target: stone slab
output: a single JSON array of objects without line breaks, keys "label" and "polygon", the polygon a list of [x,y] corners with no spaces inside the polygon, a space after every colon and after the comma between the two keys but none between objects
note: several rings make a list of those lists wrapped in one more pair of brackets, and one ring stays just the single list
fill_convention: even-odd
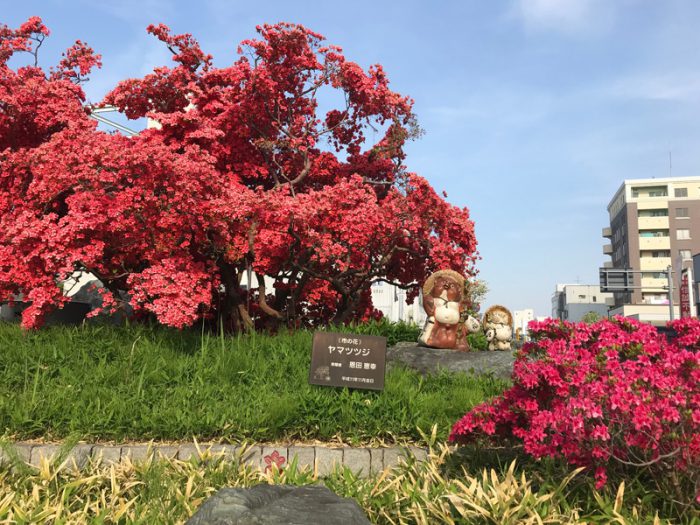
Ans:
[{"label": "stone slab", "polygon": [[188,461],[193,458],[199,460],[200,456],[200,452],[203,453],[207,450],[206,446],[199,445],[199,449],[195,444],[183,444],[178,447],[177,459],[183,461]]},{"label": "stone slab", "polygon": [[240,446],[235,445],[231,444],[213,444],[201,448],[202,452],[206,451],[214,458],[226,461],[231,461],[237,458],[240,451]]},{"label": "stone slab", "polygon": [[359,448],[349,447],[343,449],[343,465],[351,470],[352,472],[365,477],[369,475],[371,463],[371,455],[369,450],[365,448]]},{"label": "stone slab", "polygon": [[384,448],[384,458],[383,460],[384,468],[393,468],[399,465],[399,460],[403,454],[403,451],[398,447],[393,447],[389,448]]},{"label": "stone slab", "polygon": [[28,464],[30,463],[31,457],[31,452],[35,445],[29,444],[17,444],[14,448],[18,458]]},{"label": "stone slab", "polygon": [[301,470],[308,468],[313,471],[315,462],[315,447],[311,446],[292,446],[288,448],[288,463],[291,463],[296,456],[297,460],[297,468]]},{"label": "stone slab", "polygon": [[100,461],[101,464],[105,465],[118,464],[121,460],[121,451],[122,447],[118,446],[95,445],[92,450],[92,455],[93,461]]},{"label": "stone slab", "polygon": [[416,343],[406,342],[399,342],[394,346],[387,349],[387,365],[389,369],[398,364],[402,364],[419,372],[424,375],[437,372],[442,369],[454,372],[471,372],[477,374],[490,374],[503,379],[510,379],[515,359],[513,351],[482,351],[466,352],[450,349],[437,349],[420,346]]},{"label": "stone slab", "polygon": [[409,446],[407,452],[409,453],[419,461],[426,461],[428,456],[428,452],[425,448],[413,446]]},{"label": "stone slab", "polygon": [[178,455],[178,447],[169,445],[161,445],[153,447],[155,459],[176,459]]},{"label": "stone slab", "polygon": [[370,475],[376,475],[384,470],[384,448],[374,448],[370,450]]},{"label": "stone slab", "polygon": [[123,446],[121,452],[121,460],[123,461],[128,458],[131,462],[136,463],[145,462],[149,460],[153,457],[154,451],[152,445],[131,445],[129,446]]},{"label": "stone slab", "polygon": [[339,467],[343,464],[343,448],[338,448],[316,447],[316,455],[315,459],[317,476],[328,476],[333,471],[336,466]]},{"label": "stone slab", "polygon": [[47,444],[43,444],[32,447],[30,464],[35,467],[39,467],[43,458],[52,463],[56,462],[62,454],[62,464],[71,468],[84,468],[91,456],[93,445],[87,444],[77,444],[71,449],[62,453],[63,445]]},{"label": "stone slab", "polygon": [[30,464],[35,467],[39,468],[43,458],[51,463],[56,460],[60,452],[61,447],[59,445],[42,444],[33,447],[31,451]]},{"label": "stone slab", "polygon": [[261,454],[262,454],[261,468],[265,470],[272,468],[272,463],[277,464],[278,471],[286,467],[288,463],[288,448],[284,446],[263,446]]},{"label": "stone slab", "polygon": [[91,457],[94,446],[90,444],[84,444],[80,443],[71,449],[65,460],[68,466],[82,469],[86,467]]},{"label": "stone slab", "polygon": [[250,466],[254,468],[261,468],[262,454],[262,446],[254,446],[248,447],[246,446],[244,451],[240,448],[237,450],[236,455],[240,454],[241,463]]}]

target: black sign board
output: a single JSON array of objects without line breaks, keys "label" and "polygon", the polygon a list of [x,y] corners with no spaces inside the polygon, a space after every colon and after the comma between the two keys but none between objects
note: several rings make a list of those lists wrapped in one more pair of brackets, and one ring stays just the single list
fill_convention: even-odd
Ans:
[{"label": "black sign board", "polygon": [[386,352],[386,338],[377,336],[351,334],[347,333],[317,332],[314,334],[309,379],[310,384],[338,387],[345,387],[376,390],[383,390],[384,384]]},{"label": "black sign board", "polygon": [[601,292],[630,292],[634,290],[634,286],[633,271],[630,269],[608,268],[599,268],[600,286]]}]

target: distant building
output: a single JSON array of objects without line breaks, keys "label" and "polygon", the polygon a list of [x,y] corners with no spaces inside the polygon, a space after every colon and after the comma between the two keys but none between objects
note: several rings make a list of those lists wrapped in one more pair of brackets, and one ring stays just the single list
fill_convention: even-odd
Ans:
[{"label": "distant building", "polygon": [[527,326],[529,322],[535,319],[534,313],[534,309],[524,309],[522,310],[517,310],[513,311],[513,330],[514,336],[518,339],[527,339],[529,334]]},{"label": "distant building", "polygon": [[606,302],[612,300],[612,293],[601,293],[599,285],[565,284],[557,284],[552,299],[552,318],[576,322],[581,321],[586,314],[593,311],[602,317],[608,317],[608,312],[609,306]]},{"label": "distant building", "polygon": [[603,247],[603,252],[612,257],[604,266],[612,268],[629,268],[638,272],[634,277],[635,291],[628,293],[615,293],[610,315],[621,315],[656,324],[663,324],[671,317],[667,289],[667,268],[671,267],[673,271],[674,302],[674,318],[679,316],[679,299],[678,290],[680,269],[692,265],[692,255],[700,252],[700,177],[641,179],[625,180],[608,205],[610,226],[603,229],[603,236],[611,241]]},{"label": "distant building", "polygon": [[401,321],[416,324],[420,326],[424,324],[427,317],[423,309],[420,297],[415,298],[411,304],[406,304],[406,299],[407,291],[393,285],[382,281],[373,283],[371,288],[373,305],[377,310],[381,311],[386,319],[393,322],[397,322]]}]

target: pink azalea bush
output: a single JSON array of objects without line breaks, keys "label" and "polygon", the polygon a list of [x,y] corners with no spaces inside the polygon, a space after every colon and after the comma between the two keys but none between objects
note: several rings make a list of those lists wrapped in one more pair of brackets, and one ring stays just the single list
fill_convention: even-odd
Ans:
[{"label": "pink azalea bush", "polygon": [[[616,318],[591,324],[562,322],[553,319],[530,323],[531,340],[517,353],[513,376],[514,385],[501,396],[476,407],[454,425],[449,440],[463,443],[481,437],[500,442],[509,439],[522,442],[525,451],[537,458],[545,457],[562,458],[572,465],[588,467],[594,472],[598,489],[605,485],[610,467],[620,465],[648,469],[653,475],[671,477],[675,486],[697,483],[700,472],[700,321],[691,318],[669,323],[672,335],[667,336],[649,325],[625,318]],[[697,484],[694,488],[699,503],[700,495]]]}]

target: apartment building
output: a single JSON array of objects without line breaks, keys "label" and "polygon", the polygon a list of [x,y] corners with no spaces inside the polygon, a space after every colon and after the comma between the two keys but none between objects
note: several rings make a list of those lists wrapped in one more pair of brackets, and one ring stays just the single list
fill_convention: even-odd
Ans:
[{"label": "apartment building", "polygon": [[611,315],[622,315],[659,325],[669,320],[670,308],[667,289],[667,268],[671,267],[674,273],[674,316],[679,317],[678,290],[680,269],[692,265],[692,255],[700,252],[700,176],[677,178],[639,179],[625,180],[608,205],[610,226],[603,229],[603,236],[610,241],[603,246],[603,253],[612,257],[604,266],[612,268],[630,268],[641,273],[634,275],[635,290],[628,293],[615,293],[612,303]]},{"label": "apartment building", "polygon": [[613,299],[613,294],[601,292],[599,285],[574,284],[557,284],[554,292],[552,296],[552,318],[576,322],[580,322],[586,314],[593,312],[603,317],[608,317],[609,304]]},{"label": "apartment building", "polygon": [[406,291],[394,285],[381,281],[372,284],[371,290],[373,306],[383,313],[384,317],[393,322],[397,322],[401,321],[422,326],[426,318],[426,314],[422,306],[422,302],[420,296],[415,298],[411,304],[406,304]]}]

